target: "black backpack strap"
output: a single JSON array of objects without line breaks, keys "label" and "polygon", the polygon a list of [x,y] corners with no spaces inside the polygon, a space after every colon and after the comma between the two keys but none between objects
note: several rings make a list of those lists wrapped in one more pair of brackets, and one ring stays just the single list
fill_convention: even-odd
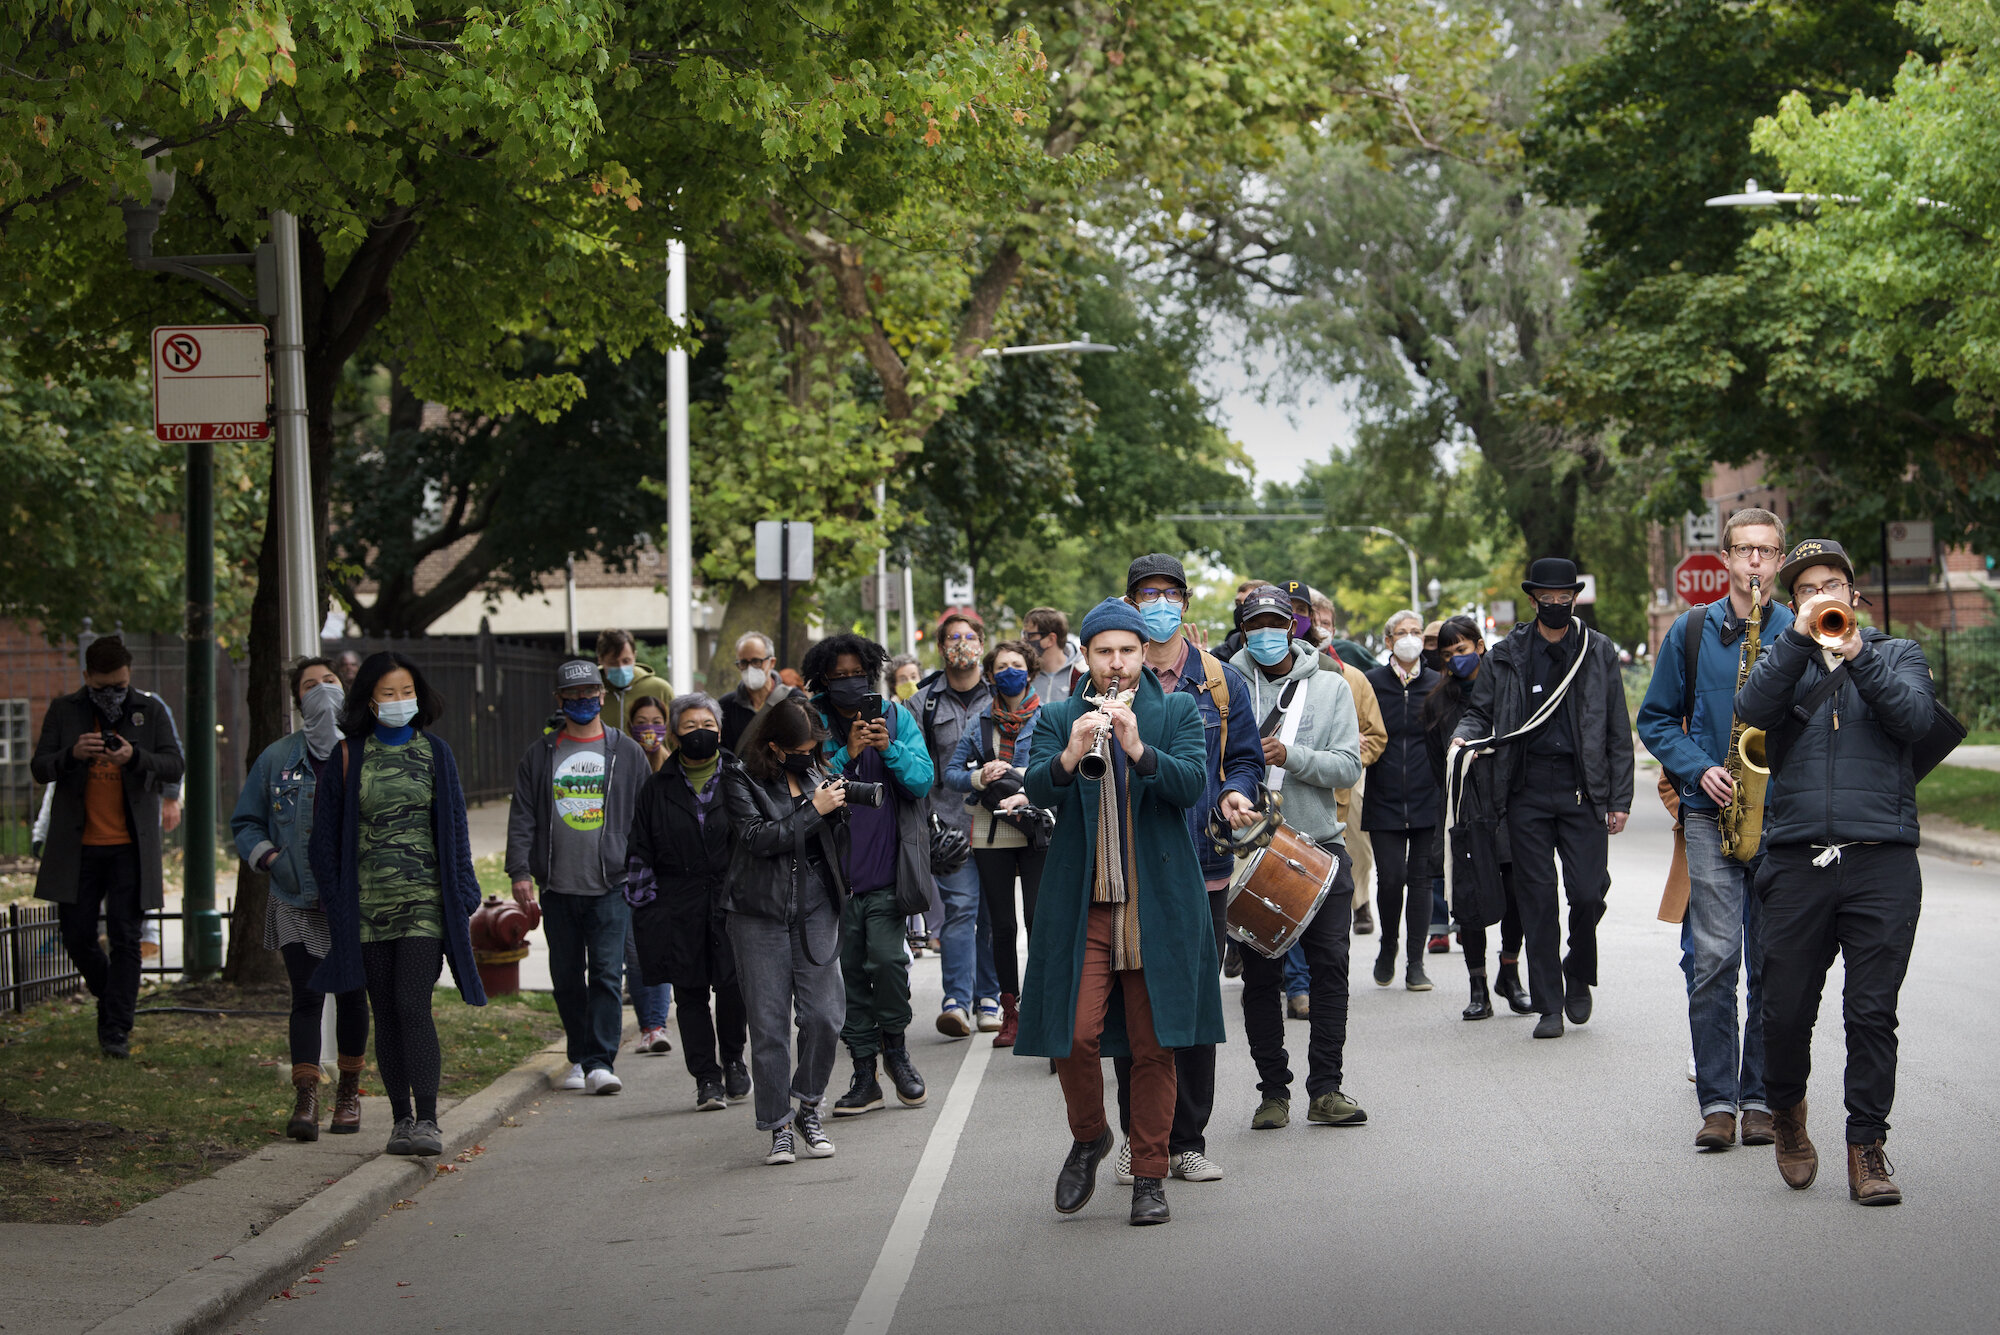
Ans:
[{"label": "black backpack strap", "polygon": [[1691,610],[1683,616],[1684,656],[1684,694],[1682,716],[1684,732],[1691,731],[1693,710],[1697,692],[1697,673],[1708,608],[1704,605]]},{"label": "black backpack strap", "polygon": [[1802,701],[1794,704],[1788,717],[1771,730],[1766,740],[1767,763],[1773,772],[1777,771],[1790,751],[1818,711],[1847,680],[1846,665],[1844,659],[1824,677]]}]

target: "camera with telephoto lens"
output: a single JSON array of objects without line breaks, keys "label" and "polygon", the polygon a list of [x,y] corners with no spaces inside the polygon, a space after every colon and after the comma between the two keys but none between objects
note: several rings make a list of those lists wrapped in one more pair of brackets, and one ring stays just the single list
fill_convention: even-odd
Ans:
[{"label": "camera with telephoto lens", "polygon": [[838,780],[844,792],[847,805],[880,809],[887,800],[886,785],[879,783],[851,780]]}]

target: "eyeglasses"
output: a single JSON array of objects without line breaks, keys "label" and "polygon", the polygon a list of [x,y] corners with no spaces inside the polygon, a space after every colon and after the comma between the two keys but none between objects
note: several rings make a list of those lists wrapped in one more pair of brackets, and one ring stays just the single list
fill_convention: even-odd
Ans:
[{"label": "eyeglasses", "polygon": [[749,668],[773,661],[776,655],[772,655],[763,658],[737,659],[735,665],[739,672],[747,671]]},{"label": "eyeglasses", "polygon": [[1792,591],[1794,600],[1799,603],[1822,594],[1842,599],[1853,586],[1847,581],[1838,578],[1817,586],[1809,585],[1795,585]]},{"label": "eyeglasses", "polygon": [[1143,606],[1164,600],[1179,606],[1186,607],[1188,601],[1186,592],[1177,588],[1150,588],[1139,590],[1132,595],[1134,602]]},{"label": "eyeglasses", "polygon": [[1755,557],[1765,561],[1775,561],[1782,553],[1782,549],[1768,545],[1741,544],[1733,546],[1729,549],[1732,555],[1746,559]]},{"label": "eyeglasses", "polygon": [[977,643],[981,637],[977,632],[965,631],[961,632],[952,632],[945,635],[944,640],[949,643]]},{"label": "eyeglasses", "polygon": [[1545,594],[1537,592],[1534,596],[1534,600],[1538,606],[1568,606],[1573,604],[1576,596],[1573,592],[1563,591]]}]

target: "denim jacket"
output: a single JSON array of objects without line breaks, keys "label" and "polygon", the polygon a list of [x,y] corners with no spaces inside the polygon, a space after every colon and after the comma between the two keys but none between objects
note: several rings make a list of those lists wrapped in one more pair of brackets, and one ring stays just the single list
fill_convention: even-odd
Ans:
[{"label": "denim jacket", "polygon": [[230,824],[237,852],[252,867],[274,846],[279,853],[269,868],[270,891],[294,908],[318,908],[319,895],[308,862],[316,779],[308,756],[303,729],[273,742],[258,756],[244,782]]}]

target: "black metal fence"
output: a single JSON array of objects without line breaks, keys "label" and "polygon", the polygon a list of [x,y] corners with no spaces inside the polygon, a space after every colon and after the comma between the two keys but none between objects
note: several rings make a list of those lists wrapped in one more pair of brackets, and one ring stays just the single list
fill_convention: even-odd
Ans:
[{"label": "black metal fence", "polygon": [[[61,941],[58,906],[38,901],[18,901],[8,904],[4,922],[0,922],[0,1007],[16,1012],[74,991],[83,984],[82,974],[75,969]],[[151,936],[161,949],[141,964],[141,976],[177,976],[183,973],[181,948],[185,938],[183,912],[158,909],[142,915],[155,929]],[[224,908],[222,917],[226,948],[233,902]],[[168,923],[176,924],[176,930],[169,934]]]},{"label": "black metal fence", "polygon": [[1978,731],[2000,730],[2000,623],[1955,631],[1947,629],[1931,631],[1919,627],[1916,635],[1923,647],[1935,681],[1938,697],[1971,729]]}]

